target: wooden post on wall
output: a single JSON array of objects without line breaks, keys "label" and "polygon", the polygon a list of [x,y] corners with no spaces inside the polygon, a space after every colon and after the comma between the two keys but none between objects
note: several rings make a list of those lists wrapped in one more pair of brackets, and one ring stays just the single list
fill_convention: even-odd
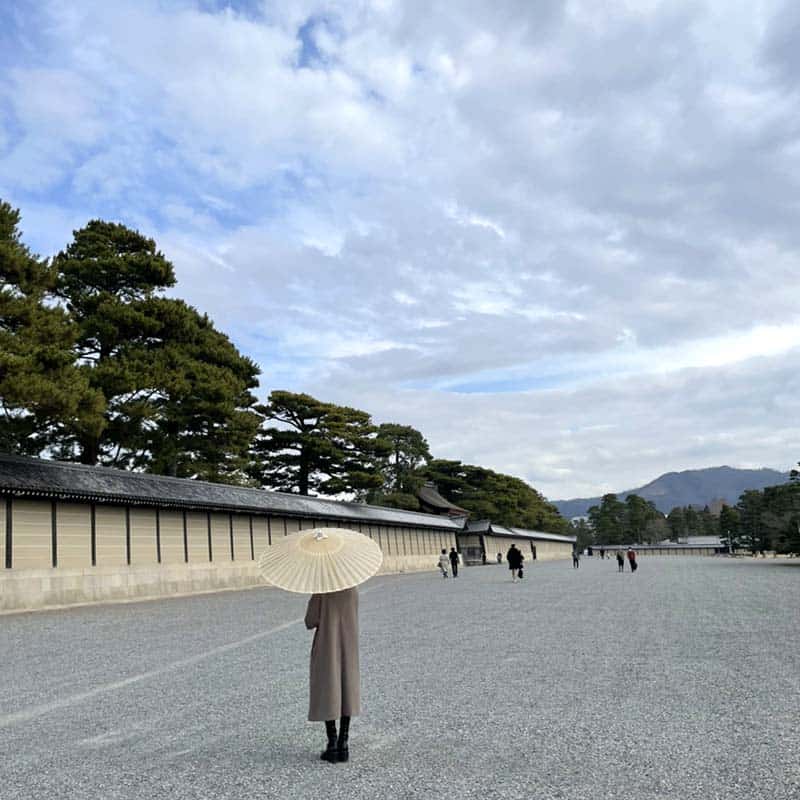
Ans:
[{"label": "wooden post on wall", "polygon": [[126,559],[127,565],[131,565],[131,536],[130,513],[130,507],[126,505],[125,509],[126,553]]},{"label": "wooden post on wall", "polygon": [[157,507],[155,511],[156,515],[156,545],[157,563],[161,564],[161,548],[160,525],[160,509]]},{"label": "wooden post on wall", "polygon": [[188,547],[188,530],[187,513],[186,509],[183,509],[182,514],[183,543],[184,551],[184,560],[187,564],[189,560]]},{"label": "wooden post on wall", "polygon": [[12,519],[13,521],[12,510],[12,498],[8,495],[5,499],[5,562],[4,567],[11,570],[13,562],[12,558],[13,542]]},{"label": "wooden post on wall", "polygon": [[54,499],[51,503],[51,558],[52,568],[58,567],[57,527],[57,505]]},{"label": "wooden post on wall", "polygon": [[97,565],[97,550],[96,527],[96,503],[90,503],[90,532],[91,564],[95,568]]}]

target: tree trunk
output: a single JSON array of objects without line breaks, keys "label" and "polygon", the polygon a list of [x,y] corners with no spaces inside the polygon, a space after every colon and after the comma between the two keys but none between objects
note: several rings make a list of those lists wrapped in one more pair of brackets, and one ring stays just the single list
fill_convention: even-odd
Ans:
[{"label": "tree trunk", "polygon": [[90,438],[86,439],[80,440],[79,444],[81,449],[80,456],[80,463],[90,465],[95,465],[98,463],[99,455],[99,441],[95,438]]},{"label": "tree trunk", "polygon": [[306,496],[309,494],[309,460],[304,448],[301,452],[299,473],[298,476],[298,486],[300,494]]}]

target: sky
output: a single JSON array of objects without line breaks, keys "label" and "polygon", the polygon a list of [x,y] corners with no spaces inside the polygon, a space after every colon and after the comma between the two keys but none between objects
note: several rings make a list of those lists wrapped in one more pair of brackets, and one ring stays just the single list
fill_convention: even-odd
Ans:
[{"label": "sky", "polygon": [[522,477],[552,500],[630,489],[667,471],[723,465],[788,469],[800,458],[800,223],[800,5],[792,1],[518,0],[347,0],[281,2],[190,0],[19,0],[0,5],[0,196],[21,210],[24,241],[43,256],[56,254],[90,218],[115,219],[153,237],[177,270],[176,294],[208,314],[262,370],[260,397],[282,388],[367,410],[375,421],[413,425],[425,434],[434,454]]}]

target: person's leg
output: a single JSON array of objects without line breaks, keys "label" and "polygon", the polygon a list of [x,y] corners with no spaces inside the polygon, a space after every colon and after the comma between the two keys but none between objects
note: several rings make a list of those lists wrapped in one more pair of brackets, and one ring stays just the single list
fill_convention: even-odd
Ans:
[{"label": "person's leg", "polygon": [[348,741],[349,737],[350,716],[342,716],[340,722],[340,728],[338,740],[338,747],[337,749],[339,762],[345,762],[349,760],[349,745]]},{"label": "person's leg", "polygon": [[332,763],[338,760],[337,740],[336,721],[334,720],[329,720],[325,722],[327,738],[327,747],[321,754],[320,758]]}]

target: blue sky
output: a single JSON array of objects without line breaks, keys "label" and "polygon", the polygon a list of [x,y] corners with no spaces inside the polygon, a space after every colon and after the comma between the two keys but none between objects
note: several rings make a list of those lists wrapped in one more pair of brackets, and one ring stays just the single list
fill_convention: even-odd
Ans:
[{"label": "blue sky", "polygon": [[0,11],[0,194],[21,209],[26,242],[43,254],[53,254],[91,217],[119,220],[153,236],[177,269],[177,293],[204,311],[263,367],[262,394],[281,387],[364,408],[377,420],[412,424],[426,434],[436,455],[481,464],[528,479],[552,499],[639,486],[664,471],[722,464],[787,468],[800,457],[796,404],[800,385],[797,195],[800,181],[800,62],[795,51],[800,15],[794,3],[727,0],[716,2],[425,2],[182,2],[77,0],[5,4]]}]

